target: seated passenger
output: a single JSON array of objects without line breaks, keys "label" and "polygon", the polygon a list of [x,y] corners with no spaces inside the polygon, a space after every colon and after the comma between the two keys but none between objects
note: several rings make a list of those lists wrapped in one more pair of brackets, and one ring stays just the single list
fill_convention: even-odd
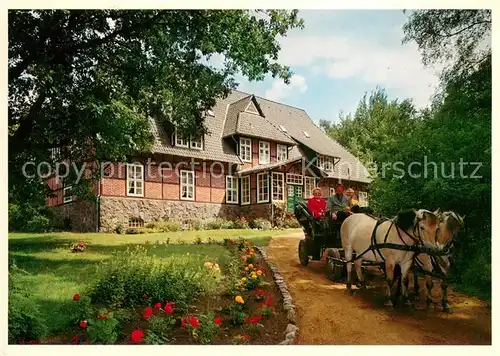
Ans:
[{"label": "seated passenger", "polygon": [[314,218],[319,218],[324,216],[325,214],[326,206],[326,202],[322,197],[320,188],[317,187],[313,189],[313,197],[311,197],[308,201],[308,210]]}]

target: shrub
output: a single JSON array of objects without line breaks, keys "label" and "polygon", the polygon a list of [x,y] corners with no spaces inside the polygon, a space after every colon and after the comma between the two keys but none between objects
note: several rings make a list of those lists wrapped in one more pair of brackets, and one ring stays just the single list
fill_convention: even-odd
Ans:
[{"label": "shrub", "polygon": [[189,229],[199,231],[199,230],[203,230],[204,226],[203,227],[203,222],[199,219],[190,219],[188,222]]},{"label": "shrub", "polygon": [[222,219],[216,219],[206,222],[205,227],[208,230],[216,230],[221,229],[224,222]]},{"label": "shrub", "polygon": [[271,223],[267,220],[262,218],[258,218],[253,220],[252,219],[251,227],[254,228],[261,230],[268,230],[272,228],[272,227]]},{"label": "shrub", "polygon": [[247,220],[245,217],[241,216],[241,217],[235,220],[234,221],[234,228],[239,229],[248,229],[249,227],[249,225]]},{"label": "shrub", "polygon": [[119,324],[118,320],[114,318],[113,313],[100,310],[98,316],[90,322],[87,328],[91,343],[110,344],[114,344],[118,337],[118,332],[117,328]]},{"label": "shrub", "polygon": [[161,345],[167,343],[169,340],[169,336],[170,332],[175,324],[175,319],[169,316],[160,317],[158,316],[152,316],[149,320],[149,327],[145,339],[145,343],[152,345]]},{"label": "shrub", "polygon": [[19,287],[18,274],[26,272],[14,266],[9,270],[8,279],[9,288],[8,293],[8,343],[16,343],[20,341],[35,341],[47,335],[48,331],[45,321],[40,312],[37,304],[29,297],[32,297]]},{"label": "shrub", "polygon": [[107,261],[102,262],[99,268],[97,280],[91,288],[91,296],[93,303],[103,304],[113,307],[132,307],[147,304],[149,296],[161,300],[172,300],[181,308],[188,305],[192,300],[202,293],[216,290],[220,279],[220,274],[203,268],[203,262],[200,257],[192,256],[173,256],[169,258],[160,258],[147,255],[147,250],[139,246],[132,250],[128,249],[124,252]]},{"label": "shrub", "polygon": [[36,206],[29,203],[21,204],[22,205],[9,204],[9,231],[41,232],[46,232],[50,231],[50,221],[52,217],[49,210],[42,206]]},{"label": "shrub", "polygon": [[79,321],[87,320],[91,318],[93,314],[93,310],[91,305],[91,301],[90,297],[86,296],[80,296],[79,300],[74,300],[69,303],[64,305],[62,309],[62,312],[69,316],[70,326],[78,325]]},{"label": "shrub", "polygon": [[300,228],[301,226],[298,221],[294,218],[289,218],[285,219],[283,226],[285,228]]},{"label": "shrub", "polygon": [[231,220],[222,220],[221,229],[235,229],[235,222]]},{"label": "shrub", "polygon": [[180,222],[172,220],[164,220],[162,221],[157,221],[151,222],[146,225],[146,228],[151,229],[156,231],[154,232],[168,232],[172,231],[173,232],[180,231],[182,226]]},{"label": "shrub", "polygon": [[195,338],[199,340],[203,344],[210,344],[214,338],[220,331],[220,326],[216,323],[216,319],[214,313],[210,313],[206,315],[200,315],[199,317],[200,325],[198,329],[195,334]]},{"label": "shrub", "polygon": [[47,335],[48,329],[37,305],[30,298],[18,293],[9,293],[8,306],[8,339],[9,343],[16,343],[22,340],[30,341],[31,340],[38,340]]}]

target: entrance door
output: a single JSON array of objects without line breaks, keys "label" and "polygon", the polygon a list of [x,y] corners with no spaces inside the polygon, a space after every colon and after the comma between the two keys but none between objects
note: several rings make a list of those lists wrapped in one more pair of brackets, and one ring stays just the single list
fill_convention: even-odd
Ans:
[{"label": "entrance door", "polygon": [[299,185],[294,185],[288,184],[287,187],[287,205],[288,211],[293,213],[295,209],[296,203],[303,199],[303,187]]}]

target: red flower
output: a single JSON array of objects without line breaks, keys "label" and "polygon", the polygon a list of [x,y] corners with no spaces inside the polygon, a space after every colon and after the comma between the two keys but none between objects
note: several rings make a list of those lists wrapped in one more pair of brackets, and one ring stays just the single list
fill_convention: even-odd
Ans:
[{"label": "red flower", "polygon": [[200,324],[198,318],[197,318],[194,316],[189,319],[189,322],[193,328],[195,328],[199,327]]},{"label": "red flower", "polygon": [[86,322],[88,321],[81,321],[79,324],[80,327],[85,329],[86,328],[88,323]]},{"label": "red flower", "polygon": [[214,319],[214,323],[219,326],[222,324],[222,319],[219,317],[215,317]]},{"label": "red flower", "polygon": [[72,339],[72,344],[78,344],[79,340],[78,336],[73,336]]},{"label": "red flower", "polygon": [[181,326],[182,328],[186,327],[186,323],[188,322],[188,318],[186,317],[184,317],[181,322]]},{"label": "red flower", "polygon": [[143,297],[144,299],[148,299],[149,298],[147,294],[144,294]]},{"label": "red flower", "polygon": [[161,307],[162,306],[160,302],[159,302],[155,304],[154,305],[154,309],[159,310]]},{"label": "red flower", "polygon": [[174,310],[174,304],[175,306],[174,302],[167,302],[164,308],[165,313],[170,315],[173,314]]},{"label": "red flower", "polygon": [[248,324],[255,325],[259,323],[261,321],[262,317],[260,316],[252,316],[254,317],[249,317],[245,318],[245,322]]},{"label": "red flower", "polygon": [[73,297],[73,301],[78,301],[80,298],[80,296],[77,292]]},{"label": "red flower", "polygon": [[151,307],[147,307],[144,312],[144,315],[143,315],[145,319],[149,319],[153,312],[152,308]]},{"label": "red flower", "polygon": [[135,329],[131,334],[131,338],[132,342],[138,343],[142,341],[143,333],[140,329]]},{"label": "red flower", "polygon": [[254,295],[256,297],[264,297],[266,294],[266,292],[262,289],[259,288],[255,290]]},{"label": "red flower", "polygon": [[265,305],[271,307],[273,306],[273,300],[271,296],[269,296],[265,301]]}]

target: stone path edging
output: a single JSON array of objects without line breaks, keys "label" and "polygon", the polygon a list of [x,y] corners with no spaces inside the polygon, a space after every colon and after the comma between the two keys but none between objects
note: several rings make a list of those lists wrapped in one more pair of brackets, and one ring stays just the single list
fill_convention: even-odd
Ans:
[{"label": "stone path edging", "polygon": [[299,328],[295,325],[296,323],[296,316],[295,307],[292,302],[292,298],[283,277],[278,268],[271,263],[264,248],[260,246],[254,246],[259,252],[273,274],[274,279],[279,288],[283,298],[283,307],[287,314],[288,324],[286,329],[284,333],[286,338],[278,344],[282,345],[292,345],[296,340],[299,332]]}]

